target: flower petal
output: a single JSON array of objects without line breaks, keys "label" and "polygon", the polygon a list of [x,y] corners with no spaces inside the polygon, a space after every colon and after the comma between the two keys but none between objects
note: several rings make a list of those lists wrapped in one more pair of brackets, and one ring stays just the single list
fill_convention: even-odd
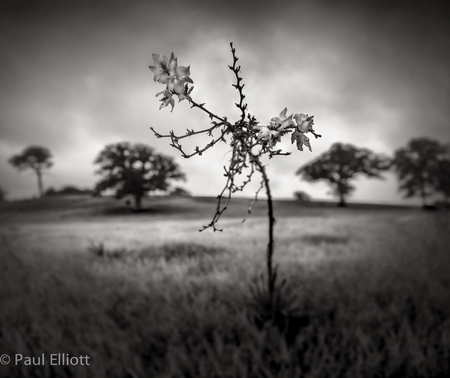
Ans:
[{"label": "flower petal", "polygon": [[285,108],[281,111],[283,112],[280,112],[279,118],[282,120],[286,119],[287,108]]},{"label": "flower petal", "polygon": [[309,138],[301,132],[300,132],[296,130],[291,134],[291,143],[297,142],[297,146],[298,150],[303,151],[303,145],[304,145],[309,148],[309,149],[312,153],[312,150],[309,142]]},{"label": "flower petal", "polygon": [[189,76],[190,74],[190,66],[186,67],[180,66],[177,69],[177,75],[182,76]]},{"label": "flower petal", "polygon": [[282,122],[280,118],[278,117],[273,117],[270,122],[271,126],[275,127],[279,127],[280,126]]},{"label": "flower petal", "polygon": [[297,124],[297,130],[303,133],[314,131],[313,130],[312,126],[314,122],[313,117],[314,116],[309,116],[302,113],[298,114],[294,114],[294,118]]},{"label": "flower petal", "polygon": [[175,104],[174,100],[172,96],[172,92],[171,92],[167,89],[163,91],[156,94],[156,96],[163,94],[163,96],[160,101],[161,101],[161,104],[159,108],[160,109],[169,105],[173,106],[172,107],[171,111],[172,113]]},{"label": "flower petal", "polygon": [[170,90],[174,90],[177,94],[184,93],[184,81],[182,80],[176,79],[171,79],[167,85],[167,88]]},{"label": "flower petal", "polygon": [[154,61],[157,65],[161,65],[163,62],[164,64],[164,62],[163,58],[161,54],[158,54],[152,53],[152,56]]},{"label": "flower petal", "polygon": [[168,71],[169,71],[171,75],[176,75],[177,67],[177,59],[172,52],[170,56],[169,60],[167,64]]}]

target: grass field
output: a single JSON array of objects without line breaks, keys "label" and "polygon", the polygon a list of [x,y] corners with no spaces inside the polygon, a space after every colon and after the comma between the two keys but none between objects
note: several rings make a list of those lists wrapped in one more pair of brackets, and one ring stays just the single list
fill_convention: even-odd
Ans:
[{"label": "grass field", "polygon": [[[9,354],[12,362],[0,367],[0,377],[193,377],[450,377],[450,216],[444,212],[425,212],[418,209],[368,206],[340,209],[327,205],[280,201],[276,203],[275,257],[280,277],[287,279],[287,288],[295,298],[285,309],[297,307],[284,326],[258,323],[252,308],[249,286],[264,271],[267,231],[264,202],[258,202],[245,222],[247,200],[235,200],[221,224],[224,232],[198,231],[214,213],[215,200],[210,198],[155,198],[143,203],[148,211],[135,213],[109,198],[68,197],[0,204],[1,273],[0,278],[0,355]],[[58,352],[72,357],[89,356],[89,366],[50,365],[50,356]],[[39,366],[29,366],[24,363],[25,357],[34,357]],[[24,359],[15,363],[16,354],[21,354]],[[46,359],[43,365],[38,359],[43,353]]]}]

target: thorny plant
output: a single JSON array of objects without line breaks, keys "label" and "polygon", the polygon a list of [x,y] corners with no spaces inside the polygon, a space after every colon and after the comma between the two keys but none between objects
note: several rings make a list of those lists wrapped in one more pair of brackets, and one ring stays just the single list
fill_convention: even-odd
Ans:
[{"label": "thorny plant", "polygon": [[[262,156],[267,154],[269,158],[280,155],[290,155],[290,152],[285,152],[275,147],[281,138],[290,133],[292,143],[296,142],[298,150],[303,151],[303,145],[311,151],[310,143],[306,133],[311,133],[317,138],[322,136],[315,133],[313,126],[314,122],[313,117],[303,113],[287,115],[287,108],[283,109],[278,117],[273,117],[267,125],[260,125],[256,118],[248,112],[243,91],[245,84],[242,83],[241,66],[237,65],[238,59],[233,43],[230,44],[233,61],[228,67],[234,74],[237,84],[232,84],[239,93],[239,102],[235,104],[241,113],[240,118],[234,123],[229,122],[227,117],[220,117],[206,108],[204,103],[198,103],[191,96],[193,89],[193,81],[190,77],[190,66],[186,67],[178,66],[177,59],[172,52],[169,58],[159,54],[152,54],[155,65],[149,67],[154,74],[154,81],[166,85],[165,91],[159,92],[156,96],[162,95],[160,109],[171,105],[171,112],[175,105],[174,94],[178,97],[179,102],[187,99],[193,108],[198,108],[207,114],[211,121],[211,127],[199,130],[187,129],[185,134],[179,135],[172,130],[167,134],[161,134],[151,128],[157,138],[170,138],[172,147],[178,150],[184,158],[200,155],[220,142],[226,142],[229,137],[232,151],[229,165],[224,167],[226,182],[221,192],[217,197],[217,205],[215,213],[210,223],[203,227],[200,231],[211,227],[215,231],[223,231],[217,227],[218,221],[230,202],[232,194],[243,190],[250,181],[257,170],[262,176],[261,184],[249,206],[248,213],[250,213],[252,204],[257,200],[259,193],[264,187],[267,195],[269,230],[266,262],[267,266],[267,287],[270,306],[274,312],[274,297],[276,289],[276,273],[277,267],[273,267],[272,260],[274,249],[274,238],[273,233],[275,221],[273,210],[273,202],[266,168],[261,161]],[[202,148],[198,146],[191,152],[186,152],[179,141],[200,134],[205,134],[212,139]],[[246,175],[240,185],[236,181],[237,177],[243,175],[245,171]]]}]

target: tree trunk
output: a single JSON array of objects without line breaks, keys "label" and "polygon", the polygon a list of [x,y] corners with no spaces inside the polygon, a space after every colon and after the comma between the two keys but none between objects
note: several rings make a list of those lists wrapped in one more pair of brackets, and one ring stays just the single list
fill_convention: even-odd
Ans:
[{"label": "tree trunk", "polygon": [[342,178],[342,167],[340,167],[339,170],[339,179],[335,181],[336,189],[337,194],[339,195],[339,200],[338,205],[339,207],[343,207],[347,206],[345,201],[344,196],[346,189],[346,180]]},{"label": "tree trunk", "polygon": [[424,209],[427,206],[426,201],[426,193],[424,188],[424,184],[422,182],[420,187],[421,195]]},{"label": "tree trunk", "polygon": [[37,175],[38,183],[38,187],[39,197],[40,199],[43,195],[43,191],[42,176],[42,171],[41,173],[40,169],[36,169],[35,171]]},{"label": "tree trunk", "polygon": [[140,211],[142,210],[141,203],[142,196],[140,195],[135,194],[134,196],[135,200],[135,211]]},{"label": "tree trunk", "polygon": [[344,197],[344,196],[340,191],[339,196],[340,200],[338,204],[339,207],[346,207],[346,203]]}]

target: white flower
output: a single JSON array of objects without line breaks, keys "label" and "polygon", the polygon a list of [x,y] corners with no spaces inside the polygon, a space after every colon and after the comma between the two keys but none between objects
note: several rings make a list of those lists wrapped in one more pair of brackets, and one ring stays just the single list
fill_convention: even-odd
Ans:
[{"label": "white flower", "polygon": [[276,145],[277,142],[280,141],[281,137],[280,133],[276,130],[269,126],[254,126],[254,130],[259,130],[258,137],[259,140],[267,140],[269,148],[271,148]]},{"label": "white flower", "polygon": [[297,146],[298,150],[303,151],[303,145],[304,145],[309,148],[309,149],[312,153],[312,150],[309,142],[309,138],[303,133],[296,130],[291,134],[291,143],[297,142]]},{"label": "white flower", "polygon": [[148,66],[154,74],[154,81],[157,81],[163,84],[168,84],[170,75],[173,70],[173,67],[176,63],[176,59],[172,51],[169,60],[166,56],[159,54],[152,54],[153,59],[155,63],[155,66]]},{"label": "white flower", "polygon": [[161,108],[166,107],[170,104],[172,107],[171,111],[172,113],[175,104],[174,100],[172,96],[173,95],[172,92],[166,89],[166,90],[163,91],[156,94],[156,96],[163,94],[163,97],[159,100],[162,102],[159,109],[163,109]]},{"label": "white flower", "polygon": [[184,87],[186,83],[194,83],[190,77],[190,66],[186,67],[178,66],[177,59],[172,52],[169,59],[165,56],[160,54],[152,54],[155,65],[149,67],[154,74],[154,80],[166,85],[167,90],[174,91],[178,94],[184,94]]},{"label": "white flower", "polygon": [[314,123],[313,116],[309,116],[302,113],[298,114],[295,114],[293,117],[297,124],[297,130],[303,133],[314,131],[312,127]]},{"label": "white flower", "polygon": [[281,130],[289,127],[290,126],[295,126],[295,124],[292,119],[292,115],[286,118],[287,108],[284,108],[280,114],[279,117],[273,117],[270,122],[271,126],[277,129],[277,130]]}]

